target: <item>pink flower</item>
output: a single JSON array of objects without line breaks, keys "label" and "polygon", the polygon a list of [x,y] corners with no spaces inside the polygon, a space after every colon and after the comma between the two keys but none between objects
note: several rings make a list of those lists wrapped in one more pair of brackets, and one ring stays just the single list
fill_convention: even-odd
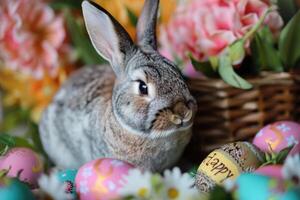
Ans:
[{"label": "pink flower", "polygon": [[44,2],[40,0],[0,0],[0,61],[5,66],[16,71],[19,71],[28,75],[32,75],[37,78],[41,78],[46,73],[53,75],[57,74],[58,63],[59,57],[58,52],[62,46],[65,38],[65,32],[63,18],[59,16],[56,16],[52,9]]},{"label": "pink flower", "polygon": [[[262,15],[266,12],[270,5],[266,1],[258,0],[192,0],[185,4],[181,4],[177,9],[173,17],[167,25],[162,28],[160,39],[162,47],[162,51],[168,51],[174,57],[185,61],[188,60],[188,52],[195,58],[200,61],[207,61],[210,56],[217,56],[223,53],[228,46],[238,39],[243,37],[259,20]],[[274,11],[267,16],[265,23],[275,32],[279,30],[284,23],[278,13]]]}]

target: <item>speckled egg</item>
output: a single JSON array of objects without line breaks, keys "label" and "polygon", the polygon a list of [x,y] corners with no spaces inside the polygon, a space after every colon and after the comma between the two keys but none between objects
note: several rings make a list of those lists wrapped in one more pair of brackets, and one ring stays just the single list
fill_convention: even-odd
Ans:
[{"label": "speckled egg", "polygon": [[73,169],[65,169],[67,170],[59,171],[57,175],[59,180],[60,181],[64,183],[65,183],[66,187],[65,189],[66,193],[69,193],[73,195],[73,197],[76,197],[75,180],[76,175],[78,171],[79,170]]},{"label": "speckled egg", "polygon": [[243,174],[238,177],[236,181],[236,192],[235,194],[237,199],[244,200],[265,200],[270,199],[291,200],[300,200],[300,191],[293,183],[288,181],[284,181],[266,176],[261,175],[252,173],[253,174]]},{"label": "speckled egg", "polygon": [[266,165],[268,166],[264,166],[257,168],[259,169],[256,169],[254,173],[263,175],[275,178],[282,180],[283,180],[282,169],[282,165]]},{"label": "speckled egg", "polygon": [[17,179],[10,179],[2,178],[0,181],[0,199],[7,200],[33,200],[35,199],[33,194],[30,190],[28,186],[21,182]]},{"label": "speckled egg", "polygon": [[271,150],[275,152],[278,152],[287,147],[294,145],[294,146],[289,155],[293,155],[297,153],[300,153],[300,124],[296,123],[297,122],[285,121],[279,121],[281,122],[276,122],[268,125],[263,128],[258,132],[253,141],[253,144],[257,146],[260,149],[265,152],[271,152]]},{"label": "speckled egg", "polygon": [[37,185],[37,181],[43,171],[43,163],[39,155],[30,149],[26,148],[14,148],[10,150],[9,150],[5,156],[4,156],[0,165],[0,170],[4,169],[9,170],[9,171],[7,175],[9,177],[17,177],[22,181],[28,183],[34,189]]},{"label": "speckled egg", "polygon": [[215,150],[208,155],[199,166],[196,177],[196,184],[200,191],[204,192],[208,192],[217,184],[221,184],[227,179],[234,179],[243,172],[248,172],[253,171],[261,165],[263,161],[263,153],[253,145],[248,142],[237,142],[233,143],[227,144]]},{"label": "speckled egg", "polygon": [[122,187],[122,176],[127,175],[129,170],[134,168],[134,166],[130,164],[123,161],[118,160],[114,159],[104,158],[103,159],[99,159],[89,162],[80,168],[76,176],[75,183],[77,194],[81,200],[102,200],[117,199],[119,196],[118,190]]}]

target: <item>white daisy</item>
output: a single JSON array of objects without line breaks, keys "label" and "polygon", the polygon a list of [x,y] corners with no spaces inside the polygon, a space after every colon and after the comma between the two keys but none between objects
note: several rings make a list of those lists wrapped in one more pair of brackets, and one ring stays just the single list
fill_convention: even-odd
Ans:
[{"label": "white daisy", "polygon": [[57,175],[57,171],[53,171],[49,176],[44,174],[39,178],[38,183],[41,190],[47,194],[54,200],[68,200],[73,199],[73,196],[71,194],[67,194],[65,191],[66,186],[64,183],[60,182]]},{"label": "white daisy", "polygon": [[197,190],[194,186],[195,181],[193,179],[190,175],[186,173],[182,174],[179,168],[175,167],[172,171],[168,170],[167,169],[164,173],[164,198],[162,199],[179,200],[186,200],[195,199],[199,197],[199,194]]},{"label": "white daisy", "polygon": [[282,168],[282,174],[285,179],[291,180],[295,181],[300,187],[300,154],[295,154],[297,155],[289,156],[287,157]]},{"label": "white daisy", "polygon": [[137,198],[144,199],[150,198],[152,194],[151,178],[152,176],[150,172],[146,172],[142,173],[139,169],[133,169],[129,171],[128,175],[127,175],[123,177],[123,184],[122,182],[123,187],[119,190],[119,193],[124,197],[129,196],[133,196]]}]

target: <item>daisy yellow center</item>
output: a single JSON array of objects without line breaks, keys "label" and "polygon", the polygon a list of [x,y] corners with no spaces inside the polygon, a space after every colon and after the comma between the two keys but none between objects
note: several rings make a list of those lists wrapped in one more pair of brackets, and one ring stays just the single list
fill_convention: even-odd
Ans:
[{"label": "daisy yellow center", "polygon": [[177,189],[175,188],[170,188],[168,191],[168,197],[171,199],[176,199],[179,195],[179,193]]},{"label": "daisy yellow center", "polygon": [[145,187],[141,188],[138,190],[138,196],[144,198],[145,198],[148,192],[147,188],[143,188]]}]

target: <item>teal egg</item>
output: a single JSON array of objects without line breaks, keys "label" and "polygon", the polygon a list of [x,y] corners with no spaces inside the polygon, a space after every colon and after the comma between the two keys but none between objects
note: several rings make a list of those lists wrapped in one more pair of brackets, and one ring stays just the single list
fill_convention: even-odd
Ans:
[{"label": "teal egg", "polygon": [[66,193],[70,193],[74,195],[75,198],[76,194],[75,183],[75,178],[78,171],[79,170],[73,169],[68,169],[58,172],[58,177],[59,181],[60,181],[66,184],[66,188],[65,189]]},{"label": "teal egg", "polygon": [[262,175],[257,174],[253,174],[247,173],[249,174],[243,174],[238,177],[236,182],[237,188],[235,194],[238,200],[265,200],[269,199],[292,200],[300,200],[300,193],[299,189],[293,183],[289,181],[284,181],[270,177]]},{"label": "teal egg", "polygon": [[1,184],[0,189],[0,199],[7,200],[34,200],[35,198],[33,194],[27,185],[23,183],[16,179],[5,179],[4,184]]}]

